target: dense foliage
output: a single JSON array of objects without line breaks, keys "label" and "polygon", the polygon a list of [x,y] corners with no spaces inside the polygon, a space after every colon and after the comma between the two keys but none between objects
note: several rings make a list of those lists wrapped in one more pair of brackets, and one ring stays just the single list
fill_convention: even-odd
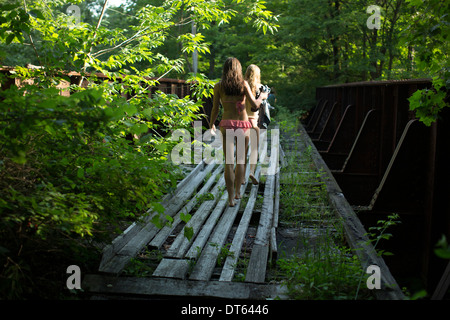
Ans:
[{"label": "dense foliage", "polygon": [[[450,23],[449,19],[450,1],[380,0],[373,1],[365,0],[268,0],[265,5],[278,17],[279,28],[272,34],[258,35],[246,27],[245,17],[239,17],[229,25],[214,25],[206,32],[206,39],[211,42],[210,53],[202,56],[199,64],[210,78],[219,77],[222,60],[229,55],[238,57],[244,66],[254,63],[261,67],[263,82],[268,83],[275,89],[279,104],[293,111],[307,110],[315,105],[315,90],[317,86],[347,82],[396,79],[427,78],[433,79],[433,88],[428,91],[419,91],[411,101],[412,109],[418,110],[418,116],[427,124],[435,120],[439,110],[447,104],[443,101],[445,94],[442,89],[449,88],[449,45]],[[367,27],[373,22],[373,11],[366,11],[372,4],[379,7],[380,24],[379,29]]]},{"label": "dense foliage", "polygon": [[[0,262],[0,298],[59,297],[64,293],[66,268],[75,263],[86,273],[99,262],[86,256],[98,256],[99,243],[110,240],[116,231],[150,211],[165,215],[159,203],[163,195],[175,187],[183,173],[167,158],[176,142],[171,140],[171,133],[176,129],[192,127],[193,120],[197,118],[204,98],[210,95],[211,83],[198,74],[192,96],[181,97],[157,91],[149,95],[150,89],[170,72],[174,76],[184,71],[185,55],[193,52],[206,53],[208,48],[200,31],[196,35],[177,29],[176,50],[170,58],[163,50],[174,30],[186,23],[196,23],[199,29],[207,28],[212,21],[228,22],[235,12],[225,8],[223,2],[183,1],[165,1],[153,6],[136,3],[132,13],[123,22],[106,15],[107,2],[84,1],[35,1],[1,2],[0,35],[3,63],[15,67],[2,75],[0,95]],[[256,29],[264,27],[267,16],[251,12]],[[66,14],[71,2],[79,5],[81,16],[77,19]],[[80,78],[70,78],[66,75],[72,71],[82,73]],[[24,68],[30,63],[39,67]],[[98,78],[97,71],[107,76]]]}]

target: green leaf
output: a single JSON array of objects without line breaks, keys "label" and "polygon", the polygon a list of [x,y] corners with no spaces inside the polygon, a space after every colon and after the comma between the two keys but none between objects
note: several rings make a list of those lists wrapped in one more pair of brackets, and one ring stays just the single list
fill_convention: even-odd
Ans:
[{"label": "green leaf", "polygon": [[445,235],[442,235],[442,236],[438,242],[437,241],[436,247],[439,247],[434,250],[434,251],[437,256],[444,259],[450,259],[450,246],[449,246]]},{"label": "green leaf", "polygon": [[11,35],[10,33],[6,39],[6,44],[8,45],[13,41],[16,36],[13,32]]},{"label": "green leaf", "polygon": [[142,113],[146,116],[148,120],[151,120],[152,114],[152,110],[151,108],[147,108],[142,111]]},{"label": "green leaf", "polygon": [[425,298],[427,296],[427,292],[426,290],[423,290],[419,291],[415,293],[414,294],[410,299],[413,300],[417,300],[423,298]]},{"label": "green leaf", "polygon": [[437,256],[444,259],[450,259],[450,249],[446,249],[440,248],[439,249],[435,249],[434,251]]},{"label": "green leaf", "polygon": [[148,126],[146,124],[138,123],[136,124],[134,124],[130,129],[131,133],[139,135],[147,132],[148,130]]},{"label": "green leaf", "polygon": [[16,156],[12,157],[12,161],[13,161],[18,164],[25,164],[27,161],[26,156],[26,152],[24,151],[18,151]]},{"label": "green leaf", "polygon": [[125,104],[123,108],[124,112],[126,112],[129,116],[133,115],[137,113],[137,108],[133,105],[129,104]]},{"label": "green leaf", "polygon": [[163,227],[163,225],[160,218],[160,215],[156,215],[152,217],[151,221],[158,229],[162,229]]},{"label": "green leaf", "polygon": [[77,171],[77,177],[81,179],[85,178],[84,177],[84,169],[82,168],[78,168]]},{"label": "green leaf", "polygon": [[160,203],[156,202],[152,204],[152,209],[158,213],[160,214],[164,213],[165,209]]},{"label": "green leaf", "polygon": [[184,236],[190,241],[192,238],[194,234],[193,228],[191,227],[189,227],[185,226],[184,229]]},{"label": "green leaf", "polygon": [[191,218],[192,217],[189,213],[185,214],[181,212],[180,215],[180,219],[186,223],[189,222],[189,221]]},{"label": "green leaf", "polygon": [[166,220],[168,221],[169,225],[173,225],[172,224],[174,220],[173,217],[169,216],[170,215],[165,215]]},{"label": "green leaf", "polygon": [[34,16],[38,19],[45,20],[45,18],[43,14],[40,10],[31,10],[29,13]]}]

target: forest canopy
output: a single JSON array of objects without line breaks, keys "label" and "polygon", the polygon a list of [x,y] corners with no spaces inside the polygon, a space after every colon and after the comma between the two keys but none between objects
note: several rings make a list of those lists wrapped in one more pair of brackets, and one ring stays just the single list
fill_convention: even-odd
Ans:
[{"label": "forest canopy", "polygon": [[[45,279],[61,277],[60,271],[50,270],[38,276],[33,273],[46,268],[42,263],[51,260],[68,266],[76,258],[89,269],[87,256],[96,242],[105,240],[123,221],[134,221],[150,210],[159,213],[157,224],[166,217],[159,203],[163,195],[173,189],[183,173],[167,159],[175,143],[170,138],[171,131],[182,128],[192,129],[191,122],[200,117],[203,102],[211,96],[214,83],[220,78],[222,65],[228,56],[237,57],[244,68],[253,63],[261,67],[263,83],[271,86],[277,96],[277,108],[300,114],[314,106],[316,86],[346,82],[393,79],[431,78],[433,88],[417,91],[410,99],[411,107],[427,126],[436,120],[440,110],[449,105],[445,101],[445,90],[449,88],[449,23],[450,1],[392,0],[291,0],[221,0],[211,1],[189,0],[128,0],[116,7],[103,0],[0,0],[0,65],[12,68],[0,77],[0,258],[0,299],[40,295],[52,285]],[[187,80],[194,84],[192,96],[182,97],[158,92],[150,97],[147,92],[163,77]],[[81,73],[81,82],[69,84],[70,96],[61,96],[58,84],[70,82],[67,72]],[[21,85],[7,86],[11,74]],[[95,79],[95,73],[106,75],[110,81]],[[366,10],[374,4],[378,10]]]},{"label": "forest canopy", "polygon": [[[424,119],[428,124],[435,115],[426,113],[427,108],[436,111],[427,100],[431,99],[439,108],[443,107],[442,94],[434,95],[443,87],[448,87],[448,67],[449,1],[388,0],[382,1],[355,0],[341,1],[275,0],[261,1],[225,0],[200,5],[200,1],[156,1],[128,0],[118,7],[108,6],[99,29],[94,50],[90,54],[90,67],[99,70],[121,70],[140,75],[159,75],[168,70],[157,72],[150,68],[162,57],[169,59],[168,76],[187,79],[193,71],[192,53],[196,49],[198,53],[198,76],[214,80],[220,77],[222,63],[228,55],[237,57],[244,67],[252,63],[261,66],[263,80],[275,89],[280,104],[292,110],[306,110],[315,105],[315,87],[328,84],[359,81],[418,78],[431,78],[434,82],[434,89],[429,92],[418,92],[413,102],[424,114]],[[67,20],[67,8],[73,3],[80,7],[80,23],[70,29],[79,33],[69,38],[87,44],[91,36],[101,14],[104,0],[89,1],[28,1],[30,9],[32,4],[51,6],[62,20]],[[3,33],[4,42],[12,41],[6,52],[3,44],[2,64],[10,66],[31,64],[41,65],[32,46],[19,43],[10,33]],[[78,50],[69,55],[72,67],[77,69],[83,68],[83,55],[88,55],[88,50],[64,37],[63,51]],[[45,41],[35,29],[29,34],[36,38],[35,43],[43,57],[47,41],[56,40],[55,31],[46,31],[49,38]],[[379,28],[369,28],[375,16],[379,15]],[[67,67],[67,61],[61,60],[57,67]],[[194,21],[196,26],[196,35],[191,34]],[[139,57],[131,58],[127,53],[134,53]],[[378,10],[367,10],[371,6],[376,6]],[[159,8],[161,14],[149,7]],[[156,39],[157,34],[163,34],[163,38]],[[157,51],[161,56],[153,55]],[[29,42],[28,36],[24,41]]]}]

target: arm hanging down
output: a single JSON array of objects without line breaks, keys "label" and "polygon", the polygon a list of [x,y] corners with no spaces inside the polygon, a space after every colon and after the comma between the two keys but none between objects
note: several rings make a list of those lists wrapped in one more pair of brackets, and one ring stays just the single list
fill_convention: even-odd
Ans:
[{"label": "arm hanging down", "polygon": [[213,97],[213,107],[211,111],[210,125],[211,133],[213,134],[216,129],[214,124],[217,118],[219,112],[220,96],[220,84],[218,83],[214,86]]}]

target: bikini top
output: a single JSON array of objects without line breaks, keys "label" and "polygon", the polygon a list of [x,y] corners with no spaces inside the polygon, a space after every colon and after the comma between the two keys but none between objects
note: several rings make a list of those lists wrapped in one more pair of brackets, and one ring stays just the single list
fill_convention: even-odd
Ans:
[{"label": "bikini top", "polygon": [[[236,104],[236,108],[238,112],[239,115],[245,108],[244,100],[245,96],[244,97],[241,101],[237,101]],[[232,103],[235,101],[221,101],[224,103]]]}]

